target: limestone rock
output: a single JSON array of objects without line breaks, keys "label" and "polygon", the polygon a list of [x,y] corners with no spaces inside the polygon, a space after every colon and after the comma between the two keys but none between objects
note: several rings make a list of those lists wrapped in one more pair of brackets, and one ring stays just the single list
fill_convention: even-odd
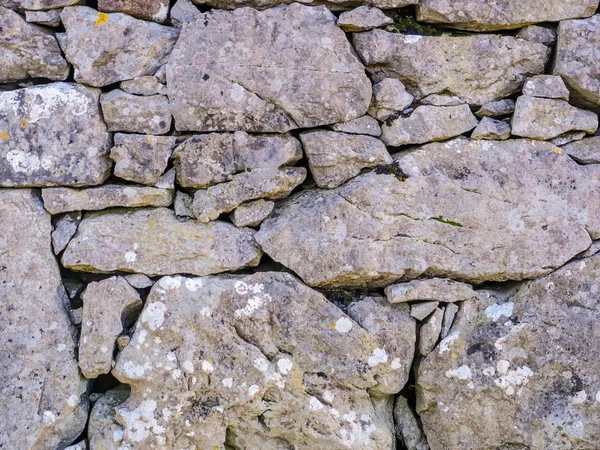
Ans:
[{"label": "limestone rock", "polygon": [[571,99],[587,107],[597,108],[600,104],[600,87],[599,70],[600,56],[594,50],[600,42],[600,15],[596,15],[588,19],[578,20],[567,20],[560,23],[558,29],[558,38],[556,50],[556,58],[553,73],[562,77],[571,93]]},{"label": "limestone rock", "polygon": [[258,200],[241,204],[230,214],[231,221],[238,227],[244,227],[249,226],[253,227],[257,226],[267,217],[268,217],[273,210],[275,203],[271,201],[267,201],[260,199]]},{"label": "limestone rock", "polygon": [[354,53],[342,30],[336,26],[336,17],[324,7],[312,7],[293,4],[288,6],[281,6],[265,11],[243,8],[230,12],[217,10],[199,15],[193,25],[184,28],[167,66],[168,88],[177,130],[183,131],[221,131],[282,132],[299,127],[305,128],[345,121],[365,115],[371,95],[371,85],[364,72],[364,68]]},{"label": "limestone rock", "polygon": [[353,40],[356,50],[366,65],[367,70],[381,77],[390,77],[400,79],[410,94],[419,99],[431,94],[455,95],[470,104],[481,105],[500,99],[519,91],[526,78],[533,75],[543,73],[551,51],[543,45],[506,36],[487,35],[457,36],[424,36],[406,35],[376,30],[354,34]]},{"label": "limestone rock", "polygon": [[483,117],[471,135],[472,139],[504,140],[509,139],[511,132],[511,125],[507,122],[498,120],[487,117]]},{"label": "limestone rock", "polygon": [[179,222],[171,210],[164,208],[140,208],[129,210],[118,209],[107,212],[89,213],[85,215],[74,238],[69,244],[62,257],[62,263],[66,268],[88,272],[105,273],[116,271],[143,273],[150,276],[173,273],[186,273],[202,275],[238,269],[247,266],[257,265],[262,253],[253,239],[254,231],[249,229],[238,229],[229,223],[215,222],[204,224],[190,221],[186,222]]},{"label": "limestone rock", "polygon": [[579,141],[586,137],[587,133],[584,131],[573,131],[571,132],[563,133],[557,137],[550,140],[553,144],[560,147],[575,141]]},{"label": "limestone rock", "polygon": [[541,279],[522,285],[518,291],[482,290],[477,300],[463,303],[452,332],[420,365],[417,378],[417,410],[432,449],[477,448],[585,449],[594,447],[600,435],[600,417],[596,396],[600,388],[600,347],[589,344],[600,339],[600,332],[596,325],[599,319],[597,295],[593,291],[600,274],[600,258],[596,256],[588,259],[574,261]]},{"label": "limestone rock", "polygon": [[394,418],[398,428],[398,435],[407,450],[429,450],[429,447],[421,429],[416,415],[409,405],[407,399],[402,396],[398,396],[395,403],[394,410]]},{"label": "limestone rock", "polygon": [[576,258],[580,259],[595,255],[596,253],[600,252],[600,240],[595,240],[597,241],[593,241],[589,248],[583,252],[579,253],[581,254],[576,255]]},{"label": "limestone rock", "polygon": [[4,83],[11,82],[37,77],[42,77],[54,80],[65,80],[69,74],[69,68],[60,51],[57,41],[51,33],[38,26],[28,24],[20,15],[13,11],[5,8],[0,5],[0,27],[3,31],[0,35],[0,57],[2,61],[0,68],[0,82]]},{"label": "limestone rock", "polygon": [[385,123],[382,127],[382,140],[386,145],[395,146],[410,144],[419,144],[434,141],[444,140],[468,132],[477,126],[478,122],[476,118],[472,113],[468,105],[464,104],[459,106],[438,107],[434,106],[419,106],[407,117],[401,116]]},{"label": "limestone rock", "polygon": [[124,13],[137,18],[157,22],[163,22],[167,19],[169,11],[169,0],[98,0],[98,10],[105,12],[111,12]]},{"label": "limestone rock", "polygon": [[155,184],[156,189],[157,188],[173,190],[175,189],[176,168],[172,168],[166,172],[159,178]]},{"label": "limestone rock", "polygon": [[562,100],[539,98],[522,95],[517,100],[515,110],[512,120],[512,135],[537,139],[551,139],[569,131],[578,130],[593,134],[598,127],[598,116],[593,112],[577,108]]},{"label": "limestone rock", "polygon": [[437,301],[449,303],[467,300],[476,297],[476,293],[470,285],[449,279],[439,278],[430,278],[432,279],[415,280],[405,283],[396,284],[386,287],[385,292],[389,302],[393,304],[402,302],[427,300],[430,301]]},{"label": "limestone rock", "polygon": [[458,304],[453,303],[448,303],[445,307],[444,316],[442,325],[441,338],[445,338],[450,332],[452,326],[454,322],[455,317],[459,310]]},{"label": "limestone rock", "polygon": [[456,106],[461,105],[467,103],[458,97],[454,96],[443,95],[437,94],[431,94],[426,97],[420,100],[421,105],[444,106]]},{"label": "limestone rock", "polygon": [[115,145],[111,150],[110,155],[111,159],[115,162],[114,173],[117,177],[127,180],[148,185],[154,185],[167,168],[169,159],[177,142],[175,137],[169,136],[136,135],[117,133],[113,136]]},{"label": "limestone rock", "polygon": [[232,211],[244,202],[263,198],[273,200],[287,197],[293,189],[300,185],[306,179],[306,168],[283,167],[279,169],[274,168],[268,169],[257,169],[235,175],[230,181],[212,186],[206,189],[201,189],[195,192],[194,196],[193,209],[196,219],[201,222],[206,222],[217,219],[220,214]]},{"label": "limestone rock", "polygon": [[82,86],[68,83],[53,83],[0,93],[0,169],[0,186],[50,186],[63,185],[80,186],[100,184],[108,177],[111,165],[107,157],[110,139],[100,113],[100,109],[98,105],[99,91]]},{"label": "limestone rock", "polygon": [[427,318],[420,330],[418,350],[422,356],[426,356],[434,349],[435,345],[439,339],[442,329],[442,325],[444,314],[444,308],[437,308],[433,314]]},{"label": "limestone rock", "polygon": [[598,7],[598,0],[567,1],[563,0],[508,0],[498,4],[482,0],[463,0],[456,2],[445,0],[420,0],[417,10],[417,20],[465,30],[484,31],[518,28],[529,24],[543,22],[556,22],[568,19],[592,16]]},{"label": "limestone rock", "polygon": [[375,118],[382,121],[396,113],[404,110],[411,105],[414,97],[406,91],[405,87],[400,80],[393,78],[385,78],[373,86],[373,96],[368,111],[369,114]]},{"label": "limestone rock", "polygon": [[300,142],[291,136],[252,135],[239,131],[234,133],[214,133],[195,136],[187,140],[178,146],[173,154],[174,164],[177,171],[177,182],[184,187],[203,188],[215,184],[232,180],[234,175],[241,172],[257,169],[277,168],[283,165],[294,163],[302,158],[302,150]]},{"label": "limestone rock", "polygon": [[26,10],[39,11],[56,9],[71,5],[77,2],[79,0],[2,0],[1,6],[7,8],[21,10]]},{"label": "limestone rock", "polygon": [[182,28],[184,24],[193,22],[195,18],[201,15],[201,13],[197,7],[189,0],[177,0],[170,10],[170,16],[172,25],[178,28]]},{"label": "limestone rock", "polygon": [[175,212],[178,217],[194,218],[193,207],[193,196],[190,195],[181,191],[176,191],[175,195],[174,208]]},{"label": "limestone rock", "polygon": [[153,134],[165,134],[170,130],[172,118],[170,110],[170,106],[168,98],[163,95],[139,96],[126,93],[118,89],[100,95],[100,101],[103,115],[109,131],[122,131],[134,133]]},{"label": "limestone rock", "polygon": [[552,29],[540,26],[535,25],[531,25],[521,29],[516,36],[517,38],[524,39],[529,41],[539,43],[548,46],[552,46],[556,44],[557,37],[557,33]]},{"label": "limestone rock", "polygon": [[392,163],[392,159],[383,143],[378,139],[373,137],[318,130],[301,133],[300,136],[313,178],[319,187],[326,188],[334,188],[360,173],[362,169],[371,168]]},{"label": "limestone rock", "polygon": [[[320,5],[325,4],[330,10],[345,10],[359,6],[366,5],[383,9],[395,9],[410,5],[417,4],[419,0],[306,0],[302,3],[310,5]],[[235,9],[247,6],[258,9],[265,9],[275,7],[279,5],[293,3],[293,0],[195,0],[194,3],[222,9]]]},{"label": "limestone rock", "polygon": [[36,23],[40,25],[44,25],[53,27],[57,27],[61,25],[60,14],[61,10],[54,9],[49,11],[26,11],[25,14],[26,22],[31,23]]},{"label": "limestone rock", "polygon": [[117,338],[122,332],[133,324],[142,308],[142,302],[136,290],[123,277],[112,277],[101,281],[89,283],[82,294],[83,306],[83,316],[81,334],[79,345],[79,365],[84,376],[89,379],[94,378],[102,374],[109,373],[112,367],[113,355]]},{"label": "limestone rock", "polygon": [[115,408],[126,401],[130,394],[130,390],[126,385],[121,385],[113,389],[109,390],[93,404],[90,414],[87,436],[92,445],[92,449],[104,447],[98,447],[93,444],[98,444],[94,440],[94,435],[100,435],[103,430],[110,427],[114,422],[116,416],[116,412]]},{"label": "limestone rock", "polygon": [[66,7],[60,15],[66,30],[66,47],[63,47],[66,58],[75,68],[74,76],[77,82],[99,87],[145,75],[151,75],[165,63],[177,40],[178,34],[177,29],[137,19],[122,13],[106,14],[85,6]]},{"label": "limestone rock", "polygon": [[131,339],[132,338],[128,335],[119,335],[116,340],[116,344],[117,348],[119,351],[125,348],[130,343]]},{"label": "limestone rock", "polygon": [[132,275],[127,275],[123,277],[131,286],[137,289],[144,289],[150,287],[154,284],[154,281],[145,275],[143,274],[130,274]]},{"label": "limestone rock", "polygon": [[75,440],[84,429],[87,419],[87,383],[79,373],[75,359],[76,329],[71,323],[65,304],[69,304],[62,284],[58,265],[50,248],[51,219],[34,191],[2,189],[0,193],[0,256],[0,312],[2,319],[0,361],[0,422],[0,447],[8,449],[39,450],[52,450],[65,447]]},{"label": "limestone rock", "polygon": [[[287,274],[263,272],[251,275],[196,278],[164,277],[154,285],[136,327],[131,343],[119,353],[113,373],[120,381],[131,385],[131,397],[117,408],[116,425],[122,432],[122,440],[114,444],[135,450],[151,448],[158,450],[177,448],[225,448],[225,444],[238,448],[326,448],[334,450],[387,450],[393,447],[394,438],[388,419],[380,417],[368,392],[396,393],[406,382],[414,344],[414,324],[403,309],[384,305],[372,309],[373,328],[364,329],[323,297]],[[403,339],[386,339],[384,348],[379,340],[386,330]],[[357,317],[366,317],[368,311],[357,311]]]},{"label": "limestone rock", "polygon": [[582,164],[600,164],[600,136],[594,136],[575,142],[573,142],[563,147],[563,150],[573,159]]},{"label": "limestone rock", "polygon": [[411,306],[411,316],[420,321],[424,320],[426,318],[433,312],[438,308],[439,302],[437,301],[427,301],[429,302],[424,302],[413,304]]},{"label": "limestone rock", "polygon": [[88,450],[87,442],[84,439],[76,444],[67,447],[63,450]]},{"label": "limestone rock", "polygon": [[310,285],[330,288],[383,287],[397,280],[421,277],[446,277],[472,282],[515,280],[539,277],[562,265],[584,249],[600,234],[600,193],[597,169],[593,166],[580,166],[558,148],[549,143],[529,140],[479,141],[460,138],[444,143],[434,143],[400,155],[386,173],[371,172],[360,175],[334,190],[312,190],[299,193],[278,205],[272,215],[262,223],[256,239],[267,254],[299,275]]},{"label": "limestone rock", "polygon": [[353,10],[344,12],[340,15],[337,23],[345,32],[351,32],[366,31],[393,23],[393,19],[385,15],[380,9],[369,6],[361,6]]},{"label": "limestone rock", "polygon": [[62,215],[56,222],[51,236],[54,253],[57,255],[65,249],[68,243],[75,233],[82,218],[81,211],[72,212]]},{"label": "limestone rock", "polygon": [[131,94],[147,96],[156,95],[164,95],[167,93],[166,86],[158,81],[157,77],[153,76],[141,76],[131,80],[124,81],[120,83],[120,89],[127,93]]},{"label": "limestone rock", "polygon": [[557,99],[569,100],[569,91],[565,85],[561,77],[549,75],[536,75],[525,82],[523,89],[523,94],[534,97]]},{"label": "limestone rock", "polygon": [[374,118],[368,115],[365,115],[352,120],[331,125],[330,128],[335,131],[353,134],[357,134],[368,135],[377,137],[381,135],[381,129],[378,121]]},{"label": "limestone rock", "polygon": [[511,99],[504,99],[485,104],[475,113],[477,116],[484,117],[495,117],[507,115],[514,113],[515,101]]}]

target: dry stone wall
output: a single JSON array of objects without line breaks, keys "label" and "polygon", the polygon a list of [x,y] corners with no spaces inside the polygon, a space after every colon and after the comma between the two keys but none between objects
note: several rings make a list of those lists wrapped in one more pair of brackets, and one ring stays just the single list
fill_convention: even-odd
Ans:
[{"label": "dry stone wall", "polygon": [[600,139],[597,134],[600,105],[600,0],[312,0],[300,3],[282,0],[0,0],[0,450],[600,450]]}]

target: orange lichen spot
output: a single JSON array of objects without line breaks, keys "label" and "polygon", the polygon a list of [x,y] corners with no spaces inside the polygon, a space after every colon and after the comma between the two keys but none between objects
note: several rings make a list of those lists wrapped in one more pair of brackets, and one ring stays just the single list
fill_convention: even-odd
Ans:
[{"label": "orange lichen spot", "polygon": [[452,354],[451,352],[451,356],[454,360],[455,359],[457,358],[457,354],[453,352]]},{"label": "orange lichen spot", "polygon": [[334,323],[330,323],[329,327],[332,329],[335,329],[336,327]]},{"label": "orange lichen spot", "polygon": [[553,150],[554,153],[558,154],[562,154],[563,152],[563,150],[561,148],[557,147],[556,146]]},{"label": "orange lichen spot", "polygon": [[151,141],[153,137],[153,135],[148,135],[147,138],[148,141]]},{"label": "orange lichen spot", "polygon": [[106,23],[110,20],[110,16],[109,15],[105,13],[99,12],[98,15],[97,19],[95,22],[96,24],[100,26]]},{"label": "orange lichen spot", "polygon": [[10,134],[7,132],[5,131],[0,133],[0,140],[5,141],[5,142],[10,140],[11,138]]},{"label": "orange lichen spot", "polygon": [[20,121],[20,126],[23,130],[25,128],[29,125],[29,121],[27,119],[23,118],[21,118]]}]

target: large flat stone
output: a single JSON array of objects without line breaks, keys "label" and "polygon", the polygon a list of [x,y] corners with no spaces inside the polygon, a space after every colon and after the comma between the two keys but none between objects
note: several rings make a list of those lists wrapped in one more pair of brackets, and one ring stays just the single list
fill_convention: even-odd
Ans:
[{"label": "large flat stone", "polygon": [[[306,0],[301,3],[308,5],[325,5],[332,10],[343,10],[353,8],[359,6],[372,6],[384,9],[394,9],[410,5],[418,4],[418,0]],[[234,9],[248,6],[257,9],[265,9],[284,4],[294,3],[293,0],[195,0],[194,3],[221,9]]]}]

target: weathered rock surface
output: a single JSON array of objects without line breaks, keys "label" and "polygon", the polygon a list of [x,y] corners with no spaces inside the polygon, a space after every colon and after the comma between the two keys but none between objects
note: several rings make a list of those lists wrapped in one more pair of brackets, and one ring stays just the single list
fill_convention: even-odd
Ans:
[{"label": "weathered rock surface", "polygon": [[435,94],[431,94],[426,97],[420,100],[421,105],[444,106],[456,106],[461,105],[467,103],[459,97],[454,96]]},{"label": "weathered rock surface", "polygon": [[587,133],[584,131],[574,131],[565,133],[549,141],[558,146],[563,146],[572,142],[581,140],[587,136]]},{"label": "weathered rock surface", "polygon": [[398,396],[395,403],[394,410],[394,418],[398,428],[398,435],[407,450],[430,450],[416,415],[409,405],[407,399],[402,396]]},{"label": "weathered rock surface", "polygon": [[62,215],[56,222],[51,236],[52,246],[55,254],[58,255],[61,251],[65,249],[68,243],[75,233],[82,218],[81,211],[73,212]]},{"label": "weathered rock surface", "polygon": [[393,23],[393,19],[387,16],[378,8],[367,6],[361,6],[350,11],[343,12],[339,17],[337,23],[344,31],[351,32],[366,31]]},{"label": "weathered rock surface", "polygon": [[309,167],[315,181],[320,188],[334,188],[360,173],[362,169],[389,164],[393,161],[384,144],[378,139],[373,137],[318,130],[301,133],[300,138],[309,163]]},{"label": "weathered rock surface", "polygon": [[593,15],[598,7],[598,0],[583,0],[579,1],[561,0],[508,0],[499,4],[482,0],[462,0],[458,2],[447,0],[420,0],[417,10],[417,20],[426,22],[439,24],[454,28],[477,31],[488,31],[506,29],[519,28],[525,25],[542,22],[554,22]]},{"label": "weathered rock surface", "polygon": [[53,27],[57,27],[61,25],[60,14],[61,10],[51,10],[49,11],[26,11],[25,14],[26,22],[31,23],[36,23],[40,25],[44,25]]},{"label": "weathered rock surface", "polygon": [[237,269],[258,264],[262,252],[253,240],[254,231],[249,229],[238,229],[229,223],[219,222],[204,224],[191,221],[179,222],[172,211],[165,208],[141,208],[130,210],[121,209],[86,214],[78,229],[78,233],[69,244],[62,257],[62,262],[64,266],[73,270],[102,273],[117,271],[143,273],[150,276],[174,273],[188,273],[198,275],[203,275]]},{"label": "weathered rock surface", "polygon": [[157,22],[163,22],[167,19],[169,11],[169,0],[98,0],[98,10],[105,12],[113,12],[124,13],[134,17],[146,20],[151,20]]},{"label": "weathered rock surface", "polygon": [[257,169],[240,173],[234,176],[231,181],[212,186],[206,189],[201,189],[195,192],[194,196],[193,209],[196,219],[201,222],[206,222],[217,219],[220,214],[232,211],[244,202],[260,199],[267,199],[274,200],[287,197],[293,189],[300,185],[306,179],[306,169],[301,167],[281,167],[283,168]]},{"label": "weathered rock surface", "polygon": [[163,95],[141,96],[129,94],[119,89],[114,90],[100,95],[100,102],[103,115],[109,131],[122,131],[134,133],[153,134],[165,134],[170,130],[172,118],[170,105],[168,97]]},{"label": "weathered rock surface", "polygon": [[238,227],[244,227],[249,226],[254,227],[259,225],[274,209],[275,203],[271,201],[267,201],[260,199],[255,201],[244,203],[237,207],[230,215],[231,222]]},{"label": "weathered rock surface", "polygon": [[378,121],[374,118],[368,115],[365,115],[358,118],[345,122],[330,125],[332,130],[346,133],[368,135],[377,137],[381,135],[381,129]]},{"label": "weathered rock surface", "polygon": [[66,48],[63,47],[67,61],[73,65],[75,70],[74,75],[77,82],[99,87],[145,75],[151,75],[165,63],[177,40],[179,31],[177,29],[137,19],[122,13],[106,14],[85,6],[66,7],[60,15],[66,30]]},{"label": "weathered rock surface", "polygon": [[[419,0],[307,0],[302,3],[309,5],[318,5],[325,4],[330,10],[344,10],[355,7],[365,5],[385,9],[394,9],[410,5],[417,4]],[[205,5],[225,9],[233,9],[247,6],[258,9],[265,9],[284,4],[294,3],[292,0],[195,0],[194,3],[201,5]]]},{"label": "weathered rock surface", "polygon": [[[305,286],[288,274],[267,272],[252,275],[197,278],[165,277],[155,284],[149,296],[130,344],[119,353],[113,373],[121,381],[131,385],[131,397],[117,409],[115,426],[122,431],[122,440],[115,444],[133,449],[224,448],[225,444],[240,448],[282,448],[289,447],[376,450],[392,449],[394,438],[388,419],[379,414],[367,391],[387,395],[399,391],[406,382],[414,345],[414,323],[405,309],[369,300],[352,314],[366,325],[360,326],[318,293]],[[107,436],[105,443],[112,443],[112,436]]]},{"label": "weathered rock surface", "polygon": [[459,306],[455,303],[448,303],[445,307],[444,316],[442,325],[441,338],[445,338],[449,334],[455,318],[459,310]]},{"label": "weathered rock surface", "polygon": [[74,186],[95,185],[101,183],[108,177],[111,165],[107,157],[110,139],[100,113],[100,109],[98,105],[99,91],[78,85],[59,82],[0,93],[0,169],[0,186],[45,186],[68,185]]},{"label": "weathered rock surface", "polygon": [[593,112],[574,107],[564,100],[560,100],[532,97],[524,95],[517,99],[515,110],[511,123],[513,135],[537,139],[551,139],[569,131],[580,130],[589,133],[594,133],[598,127],[598,116]]},{"label": "weathered rock surface", "polygon": [[561,77],[550,75],[536,75],[525,82],[523,89],[523,94],[534,97],[557,99],[569,100],[570,93]]},{"label": "weathered rock surface", "polygon": [[158,81],[158,78],[154,76],[143,76],[130,80],[124,81],[120,83],[120,89],[127,93],[131,94],[147,96],[156,95],[164,95],[167,93],[166,86]]},{"label": "weathered rock surface", "polygon": [[600,164],[600,136],[593,136],[564,146],[563,149],[571,158],[582,164]]},{"label": "weathered rock surface", "polygon": [[167,206],[171,205],[173,198],[173,191],[151,187],[106,184],[98,187],[83,189],[61,188],[62,187],[42,189],[42,196],[45,208],[52,214],[74,211],[92,211],[115,207]]},{"label": "weathered rock surface", "polygon": [[108,373],[112,369],[113,354],[118,336],[134,323],[143,305],[139,295],[135,289],[122,277],[112,277],[101,281],[89,283],[82,294],[83,306],[83,313],[81,335],[79,343],[79,365],[84,376],[89,379]]},{"label": "weathered rock surface", "polygon": [[511,125],[507,122],[498,120],[487,117],[483,117],[471,135],[472,139],[504,140],[509,139],[511,132]]},{"label": "weathered rock surface", "polygon": [[175,212],[178,217],[194,218],[193,207],[193,196],[188,194],[181,191],[176,191],[175,196],[174,204],[174,208]]},{"label": "weathered rock surface", "polygon": [[[123,385],[119,385],[114,389],[109,390],[101,397],[96,401],[91,409],[87,435],[92,449],[109,450],[114,449],[113,444],[114,440],[109,444],[110,441],[103,443],[107,445],[103,447],[98,443],[104,439],[103,431],[113,428],[116,415],[116,408],[127,400],[130,394],[130,389]],[[107,433],[106,437],[109,439],[113,438],[112,434]]]},{"label": "weathered rock surface", "polygon": [[410,106],[414,98],[412,95],[407,92],[405,87],[400,80],[393,78],[385,78],[373,86],[373,96],[368,111],[370,115],[379,120],[385,120],[392,115],[405,109]]},{"label": "weathered rock surface", "polygon": [[546,46],[511,37],[491,35],[456,36],[426,36],[406,35],[376,30],[354,34],[353,39],[355,48],[366,65],[367,70],[381,77],[399,78],[410,93],[419,99],[431,94],[455,95],[472,105],[482,105],[508,96],[519,91],[527,76],[543,73],[550,51]]},{"label": "weathered rock surface", "polygon": [[386,145],[395,146],[410,144],[417,144],[448,139],[465,133],[476,127],[478,122],[467,104],[457,106],[419,106],[407,117],[402,115],[382,125],[382,134],[381,138]]},{"label": "weathered rock surface", "polygon": [[521,29],[516,36],[517,38],[524,39],[529,41],[539,43],[548,46],[552,46],[556,44],[557,37],[557,33],[552,29],[540,26],[535,25],[531,25]]},{"label": "weathered rock surface", "polygon": [[111,150],[110,154],[110,158],[116,163],[113,171],[116,176],[123,179],[147,185],[154,185],[167,168],[169,159],[177,142],[176,137],[170,136],[136,135],[117,133],[114,136],[114,146]]},{"label": "weathered rock surface", "polygon": [[420,321],[421,321],[427,317],[438,308],[439,302],[435,301],[430,301],[428,302],[424,302],[413,304],[411,306],[411,316]]},{"label": "weathered rock surface", "polygon": [[401,156],[386,174],[367,173],[357,177],[335,190],[302,192],[283,202],[261,226],[255,237],[267,255],[299,274],[309,285],[324,287],[384,286],[397,280],[416,278],[422,275],[449,277],[474,283],[539,277],[560,266],[590,245],[591,239],[600,234],[598,175],[595,166],[579,166],[558,148],[548,143],[528,140],[476,141],[461,138],[445,143],[431,144]]},{"label": "weathered rock surface", "polygon": [[447,303],[468,300],[474,298],[477,294],[470,285],[449,279],[439,278],[430,278],[432,279],[414,280],[409,282],[397,284],[386,287],[385,293],[389,302],[393,304],[402,302],[427,300],[432,301],[438,301]]},{"label": "weathered rock surface", "polygon": [[444,316],[444,308],[437,308],[434,313],[429,316],[421,328],[419,338],[419,343],[418,348],[419,352],[422,356],[426,356],[434,349],[435,345],[439,339],[442,329],[442,324]]},{"label": "weathered rock surface", "polygon": [[85,427],[88,407],[86,382],[79,373],[75,357],[76,331],[65,308],[68,299],[62,285],[59,269],[50,246],[51,221],[40,200],[31,190],[4,190],[0,191],[0,256],[0,312],[2,316],[0,360],[0,418],[0,446],[7,449],[48,450],[63,448],[75,440]]},{"label": "weathered rock surface", "polygon": [[[197,7],[189,0],[177,0],[170,10],[170,17],[172,25],[178,28],[182,28],[184,24],[193,22],[195,18],[201,15],[201,13]],[[218,7],[222,9],[222,6]]]},{"label": "weathered rock surface", "polygon": [[595,288],[600,272],[600,258],[596,257],[575,261],[545,277],[522,286],[517,292],[481,291],[477,300],[463,303],[452,333],[420,365],[417,380],[417,406],[431,449],[438,450],[452,448],[478,448],[591,449],[600,438],[600,415],[597,404],[600,387],[599,372],[600,348],[589,344],[600,339],[598,327],[598,300]]},{"label": "weathered rock surface", "polygon": [[175,168],[171,168],[160,177],[155,184],[155,188],[174,190],[176,186],[175,187],[176,170]]},{"label": "weathered rock surface", "polygon": [[154,281],[147,276],[143,274],[131,274],[123,277],[131,286],[137,289],[144,289],[150,287],[154,284]]},{"label": "weathered rock surface", "polygon": [[483,105],[475,114],[478,116],[483,117],[496,117],[511,114],[514,112],[515,105],[515,101],[510,99],[504,99],[492,102]]},{"label": "weathered rock surface", "polygon": [[184,131],[221,131],[282,132],[299,127],[311,127],[345,121],[364,115],[370,101],[371,85],[343,32],[336,24],[336,17],[324,7],[312,7],[294,4],[262,12],[245,7],[232,12],[212,11],[197,17],[193,26],[184,27],[167,66],[168,88],[177,130]]}]

